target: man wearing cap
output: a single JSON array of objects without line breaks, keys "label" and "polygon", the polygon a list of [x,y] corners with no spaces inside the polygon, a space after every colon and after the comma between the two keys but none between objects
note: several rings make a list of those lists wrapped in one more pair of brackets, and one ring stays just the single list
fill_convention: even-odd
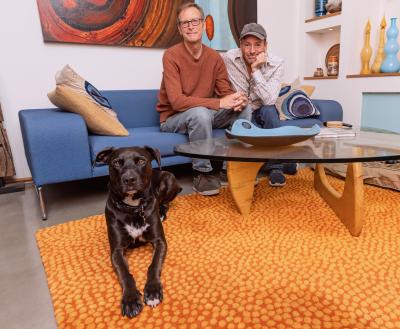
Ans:
[{"label": "man wearing cap", "polygon": [[[260,125],[264,128],[277,128],[279,124],[276,119],[277,115],[271,115],[272,110],[276,112],[274,105],[279,95],[284,71],[282,59],[267,52],[267,35],[265,30],[262,25],[255,23],[249,23],[244,26],[240,36],[240,48],[230,50],[222,55],[227,68],[228,73],[231,83],[237,92],[244,92],[248,98],[249,104],[254,112],[253,116]],[[262,168],[267,171],[269,175],[269,184],[272,186],[282,186],[286,184],[286,180],[283,171],[290,174],[296,173],[297,169],[297,164],[282,164],[268,164]]]},{"label": "man wearing cap", "polygon": [[[160,131],[167,132],[184,133],[188,135],[190,141],[212,138],[212,128],[227,128],[238,118],[250,120],[252,115],[252,110],[247,104],[247,97],[240,92],[234,92],[231,87],[224,62],[218,52],[202,44],[202,35],[205,28],[204,19],[204,12],[200,6],[192,2],[187,2],[179,7],[177,14],[179,32],[183,38],[182,42],[168,49],[163,55],[163,77],[160,90],[157,110],[160,114]],[[203,195],[213,195],[219,193],[220,183],[219,177],[212,172],[213,169],[209,160],[203,159],[192,159],[192,165],[194,172],[193,189]]]}]

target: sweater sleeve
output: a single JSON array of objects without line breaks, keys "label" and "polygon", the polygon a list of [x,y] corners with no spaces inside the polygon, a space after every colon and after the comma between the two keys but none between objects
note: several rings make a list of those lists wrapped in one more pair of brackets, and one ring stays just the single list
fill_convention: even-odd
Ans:
[{"label": "sweater sleeve", "polygon": [[163,75],[167,96],[173,110],[179,112],[183,112],[191,108],[202,106],[215,110],[219,110],[220,100],[216,98],[203,98],[199,97],[187,96],[183,93],[183,89],[181,83],[181,79],[178,65],[174,60],[170,54],[165,53],[163,59],[163,66],[164,70]]},{"label": "sweater sleeve", "polygon": [[219,56],[217,63],[216,77],[216,81],[215,90],[218,97],[223,97],[230,94],[234,93],[234,92],[231,86],[228,75],[225,63],[221,56],[220,58]]}]

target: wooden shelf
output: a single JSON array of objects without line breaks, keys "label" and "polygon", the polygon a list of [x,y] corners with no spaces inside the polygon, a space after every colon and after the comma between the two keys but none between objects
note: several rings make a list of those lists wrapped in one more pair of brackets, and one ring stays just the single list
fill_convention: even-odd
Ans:
[{"label": "wooden shelf", "polygon": [[305,20],[305,23],[307,23],[319,20],[324,19],[331,17],[340,15],[341,13],[342,12],[338,12],[334,13],[328,14],[322,16],[310,18],[310,19]]},{"label": "wooden shelf", "polygon": [[379,73],[365,74],[363,75],[359,74],[351,75],[347,75],[346,78],[363,78],[380,77],[396,76],[400,76],[400,72],[395,72],[397,73]]},{"label": "wooden shelf", "polygon": [[304,77],[304,80],[323,80],[338,79],[338,76],[325,76],[321,77]]}]

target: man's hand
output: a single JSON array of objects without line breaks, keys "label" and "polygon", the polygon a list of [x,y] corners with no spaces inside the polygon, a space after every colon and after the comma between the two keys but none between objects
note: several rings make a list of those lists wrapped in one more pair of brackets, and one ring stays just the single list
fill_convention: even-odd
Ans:
[{"label": "man's hand", "polygon": [[266,54],[265,52],[261,52],[258,56],[257,54],[256,60],[251,66],[252,71],[253,73],[257,70],[261,68],[262,65],[266,63],[267,59],[266,58]]},{"label": "man's hand", "polygon": [[239,109],[240,111],[243,107],[243,103],[247,101],[247,97],[241,92],[236,92],[236,93],[229,95],[226,96],[220,99],[220,108],[223,109],[234,109],[236,112],[236,108],[241,108]]},{"label": "man's hand", "polygon": [[248,99],[245,93],[243,92],[239,93],[241,94],[239,99],[240,99],[241,101],[240,105],[239,105],[234,108],[233,107],[233,111],[242,111],[248,104]]}]

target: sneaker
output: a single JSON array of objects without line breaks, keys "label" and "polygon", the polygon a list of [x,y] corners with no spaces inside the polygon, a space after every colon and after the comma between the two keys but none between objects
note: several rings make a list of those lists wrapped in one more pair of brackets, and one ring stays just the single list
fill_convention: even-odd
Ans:
[{"label": "sneaker", "polygon": [[269,185],[273,187],[281,187],[285,185],[286,185],[286,180],[284,175],[282,171],[276,169],[272,169],[269,174]]},{"label": "sneaker", "polygon": [[[228,181],[227,174],[226,170],[221,170],[219,175],[220,179],[220,182],[221,186],[227,186],[229,185]],[[254,185],[257,186],[259,182],[260,178],[262,178],[262,176],[258,175],[256,178]]]},{"label": "sneaker", "polygon": [[219,174],[220,182],[221,186],[228,186],[228,184],[227,171],[225,170],[221,170]]},{"label": "sneaker", "polygon": [[198,193],[205,196],[210,196],[219,194],[219,190],[221,185],[218,178],[211,173],[206,173],[195,171],[195,174],[193,180],[193,190],[194,190]]},{"label": "sneaker", "polygon": [[283,166],[283,173],[290,175],[295,175],[297,172],[299,167],[298,163],[284,163]]}]

